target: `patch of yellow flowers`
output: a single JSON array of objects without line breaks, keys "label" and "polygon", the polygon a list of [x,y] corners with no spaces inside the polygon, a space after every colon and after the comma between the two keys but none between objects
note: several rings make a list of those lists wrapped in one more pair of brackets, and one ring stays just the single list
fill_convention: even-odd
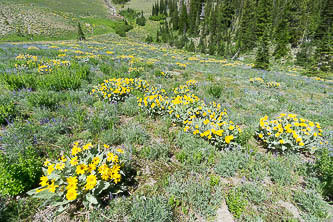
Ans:
[{"label": "patch of yellow flowers", "polygon": [[314,122],[304,119],[300,117],[295,114],[291,114],[281,113],[277,118],[273,120],[269,120],[267,115],[260,119],[259,128],[257,132],[257,138],[269,149],[277,150],[282,151],[291,151],[307,153],[313,154],[324,143],[321,126],[318,122]]},{"label": "patch of yellow flowers", "polygon": [[169,102],[169,99],[164,89],[160,89],[160,90],[154,87],[150,88],[145,94],[143,98],[137,97],[138,106],[146,112],[147,114],[152,116],[157,115],[163,115],[168,106]]},{"label": "patch of yellow flowers", "polygon": [[258,86],[262,86],[263,85],[267,86],[269,88],[278,88],[282,85],[280,83],[273,81],[265,83],[265,82],[262,78],[258,77],[254,77],[256,78],[250,78],[249,81],[254,84]]},{"label": "patch of yellow flowers", "polygon": [[165,90],[159,90],[153,89],[142,98],[138,98],[138,105],[143,109],[150,114],[167,115],[171,118],[173,122],[177,123],[183,127],[184,131],[207,140],[212,144],[220,148],[227,146],[236,144],[236,140],[240,133],[242,132],[239,126],[235,125],[229,118],[225,109],[222,109],[220,104],[213,103],[207,104],[191,91],[196,87],[197,82],[193,80],[188,80],[186,84],[178,87],[173,90],[173,96],[169,97],[166,94]]},{"label": "patch of yellow flowers", "polygon": [[90,94],[95,96],[104,100],[107,100],[111,102],[116,102],[123,101],[130,96],[132,91],[135,90],[145,91],[147,90],[149,85],[146,81],[141,79],[125,78],[111,78],[113,79],[104,80],[104,82],[96,86],[92,90]]},{"label": "patch of yellow flowers", "polygon": [[54,196],[59,202],[59,199],[65,203],[71,202],[79,198],[84,201],[89,201],[96,204],[98,194],[109,188],[114,187],[121,181],[123,173],[122,169],[124,164],[122,162],[121,157],[124,153],[124,149],[111,149],[109,145],[104,144],[103,146],[94,146],[90,143],[80,146],[78,142],[75,142],[69,156],[63,155],[56,161],[45,160],[43,169],[44,174],[40,179],[40,187],[34,190],[33,194],[37,197],[41,198],[48,193],[47,197]]}]

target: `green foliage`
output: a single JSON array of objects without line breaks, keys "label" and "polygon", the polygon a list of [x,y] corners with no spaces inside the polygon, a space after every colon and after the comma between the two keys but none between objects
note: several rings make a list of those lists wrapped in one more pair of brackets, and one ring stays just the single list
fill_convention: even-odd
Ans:
[{"label": "green foliage", "polygon": [[186,165],[191,166],[198,166],[202,164],[203,166],[207,164],[212,164],[215,160],[215,148],[207,143],[207,142],[203,140],[198,138],[194,138],[192,135],[181,132],[177,135],[176,139],[176,143],[182,150],[176,154],[176,159],[180,162]]},{"label": "green foliage", "polygon": [[112,0],[113,3],[118,4],[124,4],[130,1],[131,0]]},{"label": "green foliage", "polygon": [[172,209],[166,200],[162,197],[154,197],[150,198],[144,197],[137,197],[133,202],[133,204],[131,210],[131,215],[129,219],[129,221],[134,222],[144,222],[149,221],[164,222],[173,221],[173,214]]},{"label": "green foliage", "polygon": [[258,183],[245,183],[239,187],[239,191],[243,193],[246,198],[253,203],[257,205],[261,205],[262,203],[268,199],[268,194],[263,186]]},{"label": "green foliage", "polygon": [[145,42],[149,44],[153,42],[153,37],[149,35],[147,35],[145,39]]},{"label": "green foliage", "polygon": [[144,17],[143,12],[141,12],[141,16],[136,19],[136,24],[140,25],[141,26],[145,26],[146,22],[146,18]]},{"label": "green foliage", "polygon": [[270,63],[269,43],[268,28],[266,28],[266,30],[263,35],[264,36],[260,37],[258,48],[256,56],[255,64],[254,68],[257,68],[267,70],[269,69]]},{"label": "green foliage", "polygon": [[215,216],[216,210],[220,205],[223,198],[221,188],[217,185],[211,185],[210,181],[204,176],[200,176],[200,179],[196,176],[190,176],[185,174],[181,171],[178,172],[169,177],[168,180],[166,190],[171,199],[177,204],[182,206],[183,212],[184,214],[188,214],[188,206],[197,214],[193,218],[204,218],[206,219]]},{"label": "green foliage", "polygon": [[154,15],[149,17],[150,20],[155,21],[164,21],[166,18],[166,16],[162,14],[158,14],[160,15]]},{"label": "green foliage", "polygon": [[141,14],[139,13],[134,10],[130,8],[125,9],[127,10],[122,10],[118,13],[123,16],[127,19],[132,20],[134,20]]},{"label": "green foliage", "polygon": [[146,144],[140,151],[140,156],[141,156],[146,159],[151,160],[156,160],[160,158],[167,159],[169,155],[169,149],[168,145],[164,144],[157,143],[153,143],[153,144],[147,146]]},{"label": "green foliage", "polygon": [[6,196],[6,195],[13,196],[20,194],[36,186],[38,182],[37,182],[42,172],[41,169],[41,162],[38,156],[32,148],[27,148],[24,153],[18,154],[18,157],[16,159],[12,159],[7,156],[3,153],[0,153],[0,194]]},{"label": "green foliage", "polygon": [[274,159],[269,162],[269,174],[271,178],[272,181],[281,185],[289,185],[293,183],[295,179],[292,175],[292,171],[290,165],[286,164],[286,161],[283,161],[278,159]]},{"label": "green foliage", "polygon": [[11,74],[5,73],[0,75],[0,81],[6,83],[10,89],[16,90],[24,88],[28,88],[35,89],[36,87],[36,79],[35,75],[31,74]]},{"label": "green foliage", "polygon": [[126,33],[132,29],[133,29],[133,26],[130,25],[125,22],[123,23],[121,23],[116,26],[115,29],[116,34],[117,34],[122,37],[126,37]]},{"label": "green foliage", "polygon": [[33,198],[24,198],[14,199],[6,198],[2,199],[0,196],[0,220],[4,222],[13,222],[27,220],[33,220],[33,216],[37,211],[38,210],[40,205],[39,200],[37,200]]},{"label": "green foliage", "polygon": [[220,98],[222,94],[223,88],[221,85],[215,84],[211,84],[208,89],[208,93],[214,97],[218,99],[219,98]]},{"label": "green foliage", "polygon": [[85,35],[84,34],[80,23],[78,23],[78,40],[81,41],[86,39]]},{"label": "green foliage", "polygon": [[123,137],[127,143],[133,144],[137,144],[142,145],[150,138],[149,134],[143,129],[141,125],[135,124],[133,125],[129,125],[125,127],[122,129],[122,133]]},{"label": "green foliage", "polygon": [[328,148],[322,150],[320,154],[317,156],[317,160],[315,166],[315,168],[319,177],[323,187],[324,195],[328,196],[331,199],[333,199],[333,161],[332,150],[331,152]]},{"label": "green foliage", "polygon": [[238,150],[233,150],[235,151],[228,151],[224,152],[215,167],[216,173],[222,176],[223,177],[228,177],[233,176],[240,170],[246,167],[248,163],[249,159],[249,155]]},{"label": "green foliage", "polygon": [[1,96],[0,99],[0,124],[4,124],[8,122],[9,122],[14,119],[18,112],[16,107],[14,101],[5,96]]},{"label": "green foliage", "polygon": [[328,219],[329,215],[329,208],[330,208],[329,204],[324,201],[318,194],[312,191],[296,191],[293,197],[294,200],[301,209],[307,213],[320,219]]},{"label": "green foliage", "polygon": [[240,190],[236,189],[232,189],[228,194],[226,198],[226,203],[228,206],[229,211],[232,213],[235,218],[240,218],[240,217],[244,211],[248,203],[243,194]]},{"label": "green foliage", "polygon": [[43,91],[38,91],[30,94],[28,98],[28,101],[31,106],[35,106],[46,107],[52,109],[56,107],[61,100],[63,100],[62,95],[60,95],[53,91],[41,90]]}]

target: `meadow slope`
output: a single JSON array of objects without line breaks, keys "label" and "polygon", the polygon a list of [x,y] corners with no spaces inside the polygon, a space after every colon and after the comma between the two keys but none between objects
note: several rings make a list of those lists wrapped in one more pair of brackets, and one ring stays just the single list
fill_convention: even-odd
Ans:
[{"label": "meadow slope", "polygon": [[[215,221],[226,208],[235,221],[329,221],[332,208],[328,203],[329,195],[323,186],[323,179],[318,168],[321,150],[328,148],[332,153],[333,108],[333,81],[303,76],[295,69],[283,71],[264,71],[252,69],[252,64],[236,61],[230,61],[202,54],[195,54],[159,45],[147,44],[109,34],[85,42],[59,41],[44,43],[0,43],[0,102],[2,109],[1,117],[0,144],[2,163],[0,167],[0,187],[2,191],[0,213],[0,221],[45,221],[46,217],[60,220],[119,221]],[[124,167],[120,182],[112,187],[119,193],[107,193],[100,201],[101,207],[85,208],[76,201],[76,209],[72,207],[64,213],[57,215],[58,206],[53,207],[25,194],[29,190],[38,186],[42,163],[47,159],[52,161],[63,155],[73,159],[73,145],[76,141],[80,144],[105,144],[124,152]],[[260,121],[265,115],[270,120],[281,114],[298,114],[297,118],[302,118],[319,123],[324,143],[314,149],[316,156],[302,149],[283,153],[267,149],[267,144],[259,138]],[[210,115],[208,123],[214,122],[215,109],[223,116],[222,127],[226,126],[219,141],[218,132],[206,131],[189,123],[198,117],[187,117],[189,110],[196,110],[198,116]],[[104,94],[105,86],[114,81],[124,81],[121,90],[125,89],[124,95],[112,90]],[[10,163],[31,180],[29,184],[24,183],[15,175],[10,174],[11,170],[6,163]],[[4,184],[4,180],[22,185],[22,190],[17,190]],[[131,81],[123,78],[140,79],[142,85],[130,86]],[[158,95],[159,101],[149,100],[149,96]],[[201,113],[199,105],[208,109],[206,114]],[[20,198],[8,198],[9,194],[18,194]],[[82,190],[78,198],[84,197],[86,191]],[[46,162],[46,171],[50,171],[50,165]],[[149,106],[144,105],[148,98]],[[189,102],[178,102],[183,99]],[[53,172],[61,172],[60,168]]]}]

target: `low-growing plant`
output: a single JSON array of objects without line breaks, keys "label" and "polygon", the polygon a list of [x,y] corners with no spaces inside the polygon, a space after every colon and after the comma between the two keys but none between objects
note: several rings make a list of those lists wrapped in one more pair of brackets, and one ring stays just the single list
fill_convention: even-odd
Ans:
[{"label": "low-growing plant", "polygon": [[160,158],[166,159],[169,155],[169,149],[168,145],[164,144],[157,143],[153,143],[153,144],[146,146],[145,146],[140,150],[140,154],[143,158],[151,160],[156,160]]},{"label": "low-growing plant", "polygon": [[201,166],[207,167],[207,165],[212,164],[214,163],[216,156],[216,149],[206,141],[202,140],[198,138],[194,138],[191,134],[187,134],[183,132],[181,132],[177,134],[176,139],[176,143],[181,149],[182,150],[177,153],[176,154],[176,159],[180,162],[186,165],[191,166],[198,166],[203,165]]},{"label": "low-growing plant", "polygon": [[222,154],[218,162],[215,167],[215,169],[216,173],[223,177],[228,177],[233,176],[241,169],[245,168],[247,165],[249,161],[249,155],[238,150],[234,150],[230,151],[227,151]]},{"label": "low-growing plant", "polygon": [[173,221],[173,214],[171,206],[169,205],[167,200],[166,200],[162,197],[154,197],[150,198],[144,197],[138,197],[133,200],[132,210],[131,211],[131,215],[129,219],[129,221],[134,222],[144,222],[149,221],[164,222]]},{"label": "low-growing plant", "polygon": [[259,184],[251,183],[245,183],[239,187],[240,191],[243,192],[248,200],[258,205],[262,204],[264,201],[268,199],[268,195],[263,186]]},{"label": "low-growing plant", "polygon": [[212,217],[216,215],[216,210],[220,205],[223,198],[223,194],[220,186],[216,185],[211,185],[210,181],[206,179],[206,177],[202,175],[198,177],[199,176],[192,176],[184,174],[185,173],[180,171],[168,178],[168,184],[166,188],[167,194],[182,205],[183,211],[184,214],[188,214],[189,208],[195,212],[195,216],[196,220],[200,219],[207,219]]},{"label": "low-growing plant", "polygon": [[242,214],[246,208],[248,203],[245,197],[245,196],[240,190],[236,189],[231,189],[226,197],[226,203],[230,212],[232,213],[235,218],[240,218]]},{"label": "low-growing plant", "polygon": [[128,98],[133,90],[138,90],[145,91],[148,87],[149,86],[147,82],[147,81],[139,79],[127,78],[111,78],[113,79],[104,80],[104,82],[96,86],[92,89],[91,94],[103,100],[106,100],[110,102],[118,102],[123,101]]},{"label": "low-growing plant", "polygon": [[41,91],[30,93],[28,97],[28,101],[30,104],[30,105],[35,107],[38,106],[46,107],[52,109],[54,109],[62,99],[62,95],[60,93],[60,95],[52,91],[42,90]]},{"label": "low-growing plant", "polygon": [[169,103],[169,99],[166,95],[166,91],[163,89],[159,90],[154,87],[150,88],[145,94],[143,98],[138,97],[137,99],[138,105],[146,114],[154,117],[154,116],[166,114],[165,113]]},{"label": "low-growing plant", "polygon": [[269,121],[267,116],[260,119],[260,124],[259,129],[256,134],[258,139],[264,144],[267,149],[275,150],[283,152],[287,152],[291,151],[296,152],[300,152],[313,154],[320,148],[323,143],[323,138],[322,134],[323,132],[319,123],[317,122],[315,123],[297,116],[296,114],[288,114],[282,113],[275,119]]},{"label": "low-growing plant", "polygon": [[271,178],[272,181],[281,185],[290,185],[295,179],[292,175],[292,170],[290,166],[284,161],[279,160],[281,159],[274,159],[269,162],[269,174]]},{"label": "low-growing plant", "polygon": [[104,192],[118,193],[123,191],[120,183],[126,175],[125,175],[123,170],[124,166],[123,149],[111,149],[109,145],[104,144],[103,146],[94,146],[90,143],[80,146],[78,142],[75,142],[70,154],[69,156],[63,155],[61,156],[58,161],[45,160],[43,169],[44,175],[40,179],[40,187],[37,188],[27,193],[37,198],[44,199],[52,205],[60,206],[59,211],[65,210],[73,203],[81,203],[86,207],[99,204]]},{"label": "low-growing plant", "polygon": [[129,125],[125,127],[121,130],[122,136],[126,142],[132,144],[136,144],[143,145],[150,137],[148,133],[143,129],[141,125],[135,124],[133,125]]},{"label": "low-growing plant", "polygon": [[324,201],[318,194],[313,191],[308,190],[306,191],[296,191],[293,197],[294,200],[301,209],[307,213],[320,219],[329,219],[330,216],[329,211],[330,207],[329,204]]},{"label": "low-growing plant", "polygon": [[210,86],[209,85],[208,91],[209,95],[211,95],[215,98],[220,98],[222,93],[223,88],[220,85],[214,84]]},{"label": "low-growing plant", "polygon": [[317,160],[315,166],[316,171],[319,178],[322,184],[322,188],[324,192],[324,195],[328,196],[331,199],[333,199],[333,157],[332,153],[333,151],[326,148],[322,149],[321,153],[317,156]]},{"label": "low-growing plant", "polygon": [[1,97],[0,100],[0,125],[3,124],[5,124],[9,122],[14,119],[17,114],[17,110],[14,101],[13,101],[6,97]]},{"label": "low-growing plant", "polygon": [[6,195],[13,196],[20,194],[36,186],[38,182],[38,179],[42,173],[41,169],[41,165],[40,158],[32,148],[26,148],[25,152],[17,155],[17,157],[15,160],[7,156],[2,151],[0,154],[0,194],[6,196]]}]

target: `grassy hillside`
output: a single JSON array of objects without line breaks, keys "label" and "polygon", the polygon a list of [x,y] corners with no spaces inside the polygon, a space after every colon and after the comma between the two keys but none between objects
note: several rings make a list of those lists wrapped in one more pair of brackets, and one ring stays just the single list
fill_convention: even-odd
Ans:
[{"label": "grassy hillside", "polygon": [[113,31],[117,23],[111,16],[103,0],[98,0],[90,1],[86,0],[80,1],[48,1],[36,1],[32,0],[28,1],[18,0],[13,1],[2,1],[0,4],[0,41],[7,41],[44,40],[75,39],[78,31],[77,26],[78,22],[82,23],[83,30],[87,37],[95,35],[108,33]]},{"label": "grassy hillside", "polygon": [[[177,49],[168,45],[142,43],[146,35],[155,35],[160,23],[148,20],[145,26],[135,25],[135,18],[127,20],[133,27],[124,38],[114,33],[120,22],[109,18],[101,0],[64,1],[10,0],[0,2],[0,41],[13,41],[0,44],[0,221],[78,221],[171,222],[205,221],[268,222],[331,222],[333,217],[333,79],[304,76],[302,70],[286,64],[276,64],[268,71],[253,68],[254,57],[247,54],[240,61]],[[149,14],[153,0],[132,0],[124,6]],[[82,24],[83,31],[88,38],[84,41],[75,41],[78,21]]]},{"label": "grassy hillside", "polygon": [[[202,54],[195,54],[162,46],[145,44],[110,34],[86,42],[20,43],[0,45],[0,102],[1,106],[0,157],[0,221],[35,221],[51,218],[62,221],[106,221],[216,221],[227,216],[237,221],[329,221],[332,208],[328,203],[331,193],[332,158],[331,153],[333,117],[332,108],[332,81],[301,76],[297,70],[281,71],[264,71],[252,69],[252,64],[224,60]],[[302,130],[296,131],[305,143],[302,147],[294,144],[282,153],[281,143],[294,143],[294,139],[284,129],[277,141],[260,127],[261,118],[275,119],[281,113],[296,113],[300,125],[305,118],[311,121],[309,131],[322,129],[323,144],[313,148],[315,137],[308,138]],[[102,170],[83,170],[82,176],[74,162],[77,155],[83,161],[85,153],[111,152],[106,163],[120,167],[122,173],[116,185],[117,171],[109,175],[110,190],[97,195],[98,190],[104,183],[100,177]],[[42,164],[45,162],[45,173],[50,172],[48,189],[54,185],[55,193],[63,200],[71,199],[71,205],[64,213],[57,215],[58,206],[52,206],[58,199],[48,190],[30,193],[36,195],[47,195],[49,208],[43,205],[44,201],[27,195],[26,191],[38,187]],[[213,127],[214,116],[222,110],[222,126],[223,130],[220,142],[214,143],[221,131],[205,134],[206,127]],[[80,183],[71,186],[66,182],[59,183],[58,173],[77,177]],[[89,186],[97,187],[91,191],[84,188],[89,172],[98,176],[96,185],[93,177]],[[120,80],[122,87],[105,91],[107,85]],[[261,139],[261,132],[272,144]],[[68,190],[72,196],[65,196],[64,189]],[[179,103],[181,97],[190,103]],[[192,110],[197,110],[194,117],[190,117]],[[88,157],[87,164],[92,163],[92,157]],[[88,201],[86,208],[80,201]],[[88,207],[89,203],[94,205],[93,211]],[[76,188],[74,193],[67,186]],[[60,165],[53,169],[55,161]],[[198,128],[190,123],[196,121]],[[55,178],[56,187],[50,179]],[[13,198],[18,192],[20,198]],[[153,95],[158,95],[158,103]],[[127,90],[122,93],[116,89]],[[62,162],[65,168],[62,172]],[[90,195],[96,195],[96,200]]]},{"label": "grassy hillside", "polygon": [[1,2],[6,2],[16,4],[21,4],[28,5],[39,8],[46,8],[57,13],[61,12],[66,13],[68,13],[81,16],[85,16],[92,15],[100,17],[106,17],[108,14],[107,9],[104,4],[104,0],[71,0],[69,1],[63,0],[56,1],[50,0],[5,0]]}]

